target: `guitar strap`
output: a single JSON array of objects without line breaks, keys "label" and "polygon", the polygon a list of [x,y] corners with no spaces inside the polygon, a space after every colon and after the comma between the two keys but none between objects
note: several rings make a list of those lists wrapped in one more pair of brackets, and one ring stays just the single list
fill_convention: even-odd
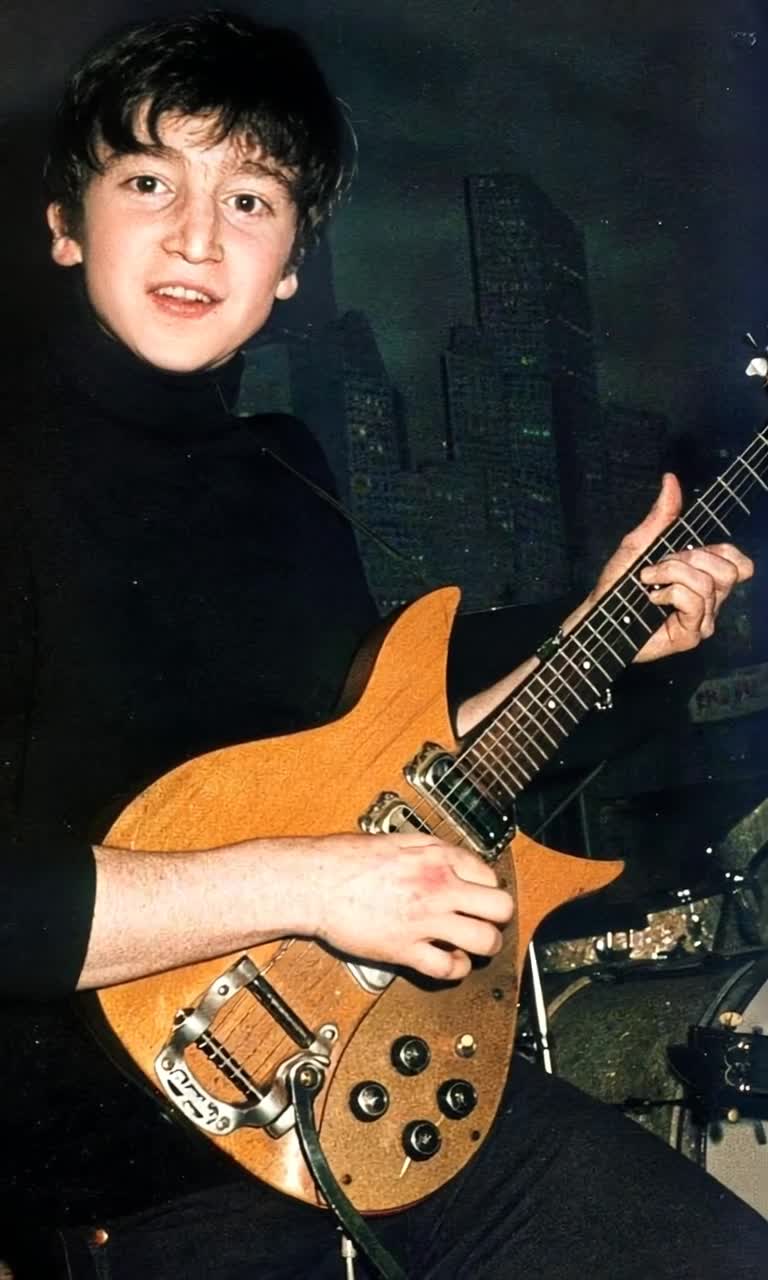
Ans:
[{"label": "guitar strap", "polygon": [[405,1272],[380,1242],[345,1194],[335,1177],[321,1148],[313,1107],[314,1098],[322,1082],[321,1074],[314,1067],[300,1065],[290,1073],[289,1080],[297,1131],[303,1155],[317,1186],[328,1206],[332,1210],[346,1235],[367,1257],[383,1280],[408,1280]]}]

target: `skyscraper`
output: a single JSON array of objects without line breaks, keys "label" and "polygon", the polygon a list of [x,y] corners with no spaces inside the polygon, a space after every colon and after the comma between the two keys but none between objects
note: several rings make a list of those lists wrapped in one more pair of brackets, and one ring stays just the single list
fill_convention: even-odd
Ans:
[{"label": "skyscraper", "polygon": [[533,597],[559,591],[568,582],[570,562],[576,582],[587,583],[603,555],[604,531],[597,526],[604,483],[604,448],[597,396],[590,309],[582,238],[574,225],[529,178],[516,174],[491,174],[468,177],[465,187],[478,326],[492,347],[503,379],[509,436],[516,452],[517,531],[532,570]]}]

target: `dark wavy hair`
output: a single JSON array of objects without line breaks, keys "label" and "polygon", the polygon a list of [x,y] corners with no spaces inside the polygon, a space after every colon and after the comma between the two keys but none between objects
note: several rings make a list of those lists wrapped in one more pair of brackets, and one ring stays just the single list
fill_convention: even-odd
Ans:
[{"label": "dark wavy hair", "polygon": [[[233,137],[260,148],[288,177],[297,212],[297,233],[290,266],[296,266],[349,184],[354,168],[354,134],[340,102],[333,96],[306,43],[293,31],[263,25],[235,12],[214,10],[131,25],[92,49],[70,79],[57,110],[45,172],[48,197],[61,205],[66,225],[74,235],[80,229],[85,191],[93,175],[105,171],[100,156],[104,147],[113,154],[141,153],[159,144],[158,129],[166,113],[211,118],[210,143]],[[135,134],[140,111],[150,142],[142,143]]]}]

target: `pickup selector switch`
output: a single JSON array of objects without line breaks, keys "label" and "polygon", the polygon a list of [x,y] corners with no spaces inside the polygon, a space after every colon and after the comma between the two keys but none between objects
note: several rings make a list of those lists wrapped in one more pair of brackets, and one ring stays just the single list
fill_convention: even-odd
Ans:
[{"label": "pickup selector switch", "polygon": [[425,1161],[436,1155],[440,1148],[442,1140],[437,1126],[429,1120],[417,1120],[409,1123],[403,1131],[402,1142],[405,1153],[414,1161]]},{"label": "pickup selector switch", "polygon": [[350,1105],[355,1116],[360,1120],[366,1122],[375,1121],[385,1114],[389,1106],[389,1095],[387,1089],[379,1083],[374,1081],[364,1081],[354,1087],[350,1095]]},{"label": "pickup selector switch", "polygon": [[391,1061],[396,1070],[402,1075],[413,1076],[421,1073],[430,1064],[431,1054],[427,1042],[417,1036],[401,1036],[394,1042],[391,1052]]},{"label": "pickup selector switch", "polygon": [[471,1083],[462,1079],[451,1079],[443,1083],[438,1090],[437,1099],[440,1110],[447,1118],[456,1120],[465,1118],[473,1111],[477,1103],[477,1092]]}]

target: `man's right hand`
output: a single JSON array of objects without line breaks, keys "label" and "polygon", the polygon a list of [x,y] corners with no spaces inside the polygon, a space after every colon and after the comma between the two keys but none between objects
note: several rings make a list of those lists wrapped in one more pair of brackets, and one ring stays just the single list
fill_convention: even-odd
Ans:
[{"label": "man's right hand", "polygon": [[434,979],[457,980],[468,975],[472,956],[491,956],[498,952],[502,944],[501,928],[511,920],[514,906],[510,893],[499,887],[494,870],[473,853],[419,832],[381,835],[338,835],[295,841],[295,851],[307,855],[297,905],[306,918],[298,921],[298,931],[315,936],[341,951],[366,961],[405,966]]}]

